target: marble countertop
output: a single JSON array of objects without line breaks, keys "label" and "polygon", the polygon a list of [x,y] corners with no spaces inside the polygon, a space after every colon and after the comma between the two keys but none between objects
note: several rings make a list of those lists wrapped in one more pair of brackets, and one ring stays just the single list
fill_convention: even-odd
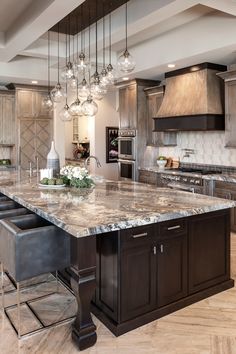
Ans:
[{"label": "marble countertop", "polygon": [[22,173],[10,171],[0,171],[0,191],[25,207],[43,217],[66,231],[77,238],[112,231],[154,223],[218,210],[230,208],[235,206],[236,202],[195,194],[190,194],[186,192],[172,190],[135,182],[117,181],[107,181],[97,184],[95,188],[88,190],[73,189],[66,187],[59,190],[41,189],[37,184],[35,179],[30,179]]},{"label": "marble countertop", "polygon": [[204,174],[184,172],[177,170],[168,168],[161,170],[156,166],[152,166],[148,167],[140,167],[139,170],[141,170],[153,172],[157,173],[166,174],[180,175],[196,177],[201,177],[202,179],[209,180],[222,181],[227,182],[236,183],[236,174],[234,173],[211,174]]}]

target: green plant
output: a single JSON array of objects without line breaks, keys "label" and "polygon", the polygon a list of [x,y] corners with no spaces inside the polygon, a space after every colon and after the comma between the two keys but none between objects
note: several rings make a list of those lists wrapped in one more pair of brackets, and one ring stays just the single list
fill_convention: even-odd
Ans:
[{"label": "green plant", "polygon": [[160,156],[156,159],[159,160],[166,160],[168,159],[164,156]]}]

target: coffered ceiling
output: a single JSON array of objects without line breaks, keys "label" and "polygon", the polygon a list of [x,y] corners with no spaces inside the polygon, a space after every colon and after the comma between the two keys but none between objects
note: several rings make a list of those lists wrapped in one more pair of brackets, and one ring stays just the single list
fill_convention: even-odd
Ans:
[{"label": "coffered ceiling", "polygon": [[[137,63],[135,71],[131,77],[152,78],[162,78],[164,72],[170,71],[166,64],[172,63],[176,65],[175,69],[205,61],[209,61],[227,65],[236,63],[236,0],[130,0],[128,4],[128,38],[129,48]],[[0,81],[29,83],[32,79],[36,79],[42,84],[46,83],[47,75],[47,40],[46,31],[85,1],[79,0],[1,0],[0,5]],[[112,12],[112,48],[114,61],[124,47],[124,5]],[[52,77],[56,79],[57,43],[56,37],[52,32]],[[60,40],[60,64],[64,66],[65,58],[65,36],[61,33]],[[101,35],[101,23],[98,24],[99,34],[98,47],[101,55],[102,46]],[[91,40],[91,46],[92,56],[94,53],[94,32],[92,27]],[[106,31],[106,46],[108,43],[108,35]],[[70,40],[73,44],[73,35]]]}]

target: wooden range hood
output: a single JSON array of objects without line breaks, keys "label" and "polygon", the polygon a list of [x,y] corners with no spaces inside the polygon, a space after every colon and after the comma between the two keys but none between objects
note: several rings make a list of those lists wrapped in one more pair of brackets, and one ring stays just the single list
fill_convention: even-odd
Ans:
[{"label": "wooden range hood", "polygon": [[218,130],[224,130],[224,95],[223,80],[216,76],[216,72],[228,70],[226,66],[209,63],[203,63],[201,64],[178,70],[173,71],[165,74],[166,84],[164,98],[156,117],[154,117],[154,131],[195,131]]}]

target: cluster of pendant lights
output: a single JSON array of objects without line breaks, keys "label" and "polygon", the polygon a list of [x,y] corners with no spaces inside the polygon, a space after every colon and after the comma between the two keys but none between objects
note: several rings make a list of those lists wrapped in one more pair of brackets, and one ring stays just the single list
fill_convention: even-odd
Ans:
[{"label": "cluster of pendant lights", "polygon": [[[58,23],[57,41],[58,39],[58,63],[57,72],[58,74],[56,86],[50,91],[50,33],[48,30],[48,94],[43,103],[48,110],[54,109],[54,103],[61,103],[65,98],[65,104],[60,114],[60,118],[64,121],[69,121],[75,116],[95,116],[98,110],[98,106],[96,102],[100,100],[104,97],[108,89],[116,82],[116,72],[111,63],[111,12],[109,15],[109,62],[106,66],[105,39],[105,16],[102,20],[103,38],[103,62],[101,73],[98,72],[98,22],[95,23],[96,49],[95,71],[91,74],[92,68],[90,54],[90,47],[91,25],[89,25],[88,38],[88,56],[85,52],[85,35],[83,29],[80,34],[81,37],[80,52],[79,54],[79,38],[77,33],[77,38],[76,59],[75,54],[74,37],[73,40],[73,58],[72,62],[70,52],[71,48],[70,37],[70,15],[68,18],[68,29],[66,37],[66,64],[61,73],[60,73],[59,62],[60,54],[59,50],[60,46],[59,40],[60,28]],[[121,73],[129,73],[135,69],[135,62],[129,52],[127,45],[127,2],[125,5],[125,49],[123,53],[118,59],[117,65],[118,69]],[[74,101],[69,107],[67,97],[68,87],[77,94]],[[63,81],[66,85],[61,85],[60,80],[60,75]],[[81,9],[81,24],[83,20],[83,13]],[[76,20],[78,25],[79,19]]]}]

